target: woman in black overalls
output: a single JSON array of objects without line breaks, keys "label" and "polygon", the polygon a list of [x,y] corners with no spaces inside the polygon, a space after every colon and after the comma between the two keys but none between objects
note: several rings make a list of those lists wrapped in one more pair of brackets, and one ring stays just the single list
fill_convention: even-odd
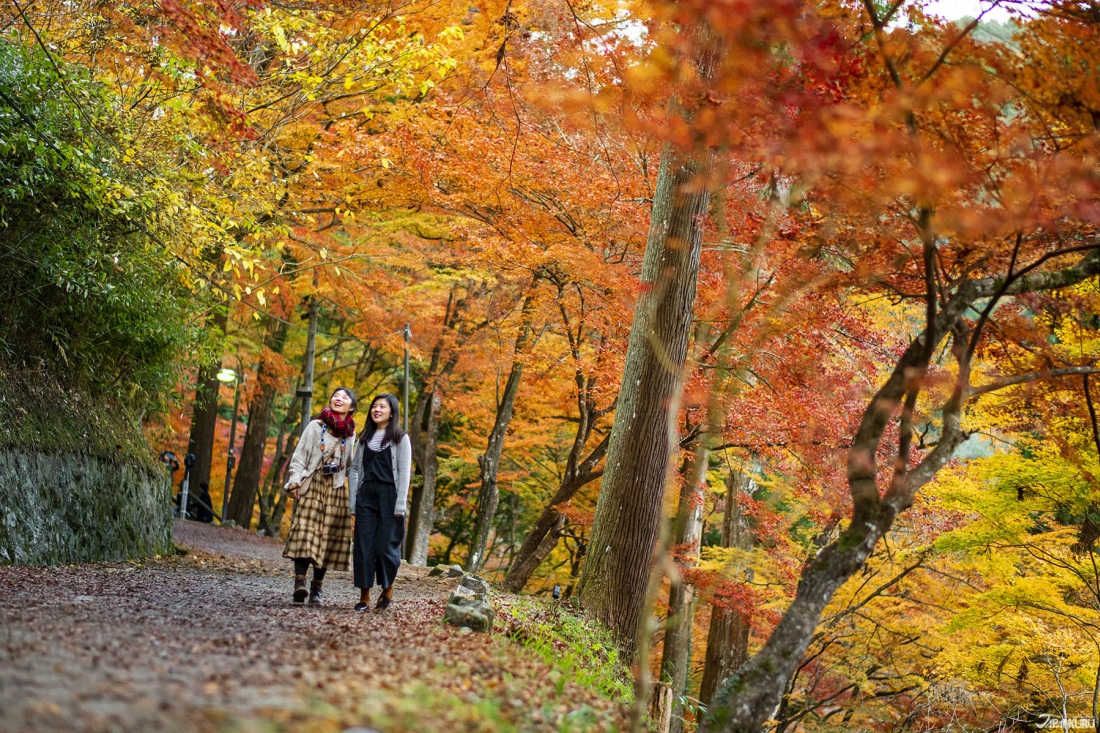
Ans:
[{"label": "woman in black overalls", "polygon": [[406,506],[411,468],[411,442],[408,436],[397,427],[399,410],[396,397],[388,393],[376,396],[371,405],[366,428],[361,436],[353,468],[353,487],[356,491],[354,507],[355,519],[353,558],[354,562],[354,582],[361,592],[360,602],[354,608],[361,611],[370,607],[370,591],[376,580],[382,589],[376,608],[386,609],[392,601],[392,587],[401,561],[400,550],[404,534]]}]

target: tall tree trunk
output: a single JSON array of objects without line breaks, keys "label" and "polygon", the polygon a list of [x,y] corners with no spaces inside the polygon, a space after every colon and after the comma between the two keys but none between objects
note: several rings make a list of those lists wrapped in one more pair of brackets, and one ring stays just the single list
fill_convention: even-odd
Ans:
[{"label": "tall tree trunk", "polygon": [[[407,528],[405,556],[409,564],[422,567],[426,565],[429,548],[429,541],[434,523],[434,505],[436,480],[438,469],[437,445],[442,401],[441,384],[443,379],[456,365],[459,356],[457,350],[451,352],[440,368],[445,350],[441,339],[433,348],[426,379],[417,401],[416,413],[409,422],[410,437],[413,447],[413,456],[422,478],[421,485],[412,487],[408,513],[409,523]],[[460,307],[454,305],[453,291],[444,324],[451,327]]]},{"label": "tall tree trunk", "polygon": [[240,461],[234,481],[227,514],[239,527],[250,528],[262,471],[262,466],[266,448],[272,406],[275,398],[277,366],[274,362],[285,346],[288,334],[288,323],[270,319],[255,379],[256,383],[248,408],[248,421],[241,451]]},{"label": "tall tree trunk", "polygon": [[[642,287],[627,348],[621,390],[612,431],[604,475],[593,522],[587,556],[579,586],[582,605],[608,625],[631,651],[635,643],[662,518],[664,490],[668,479],[685,357],[691,328],[702,240],[702,223],[707,212],[714,157],[708,150],[684,153],[667,143],[662,152],[641,276]],[[697,47],[695,63],[701,79],[712,76],[718,46],[696,31]],[[689,110],[678,110],[687,119],[692,118]]]},{"label": "tall tree trunk", "polygon": [[602,475],[602,471],[593,468],[603,459],[610,439],[606,436],[587,458],[578,462],[578,457],[595,421],[587,422],[585,416],[595,416],[594,404],[591,409],[587,411],[579,426],[562,484],[552,498],[523,541],[502,584],[506,591],[516,593],[522,590],[534,572],[556,547],[564,525],[564,517],[556,508],[571,499],[581,488]]},{"label": "tall tree trunk", "polygon": [[[197,377],[195,398],[193,403],[188,452],[196,456],[189,473],[189,494],[198,497],[201,493],[198,489],[201,483],[209,484],[212,467],[212,457],[216,426],[218,396],[220,384],[216,377],[221,367],[220,357],[215,361],[200,367]],[[227,307],[217,307],[211,319],[211,325],[223,338],[226,332],[228,314]]]},{"label": "tall tree trunk", "polygon": [[286,497],[281,478],[296,444],[295,436],[300,434],[296,421],[299,417],[296,407],[298,397],[294,396],[291,400],[280,423],[279,432],[276,443],[276,452],[264,483],[265,487],[261,488],[259,528],[264,530],[268,536],[279,537]]},{"label": "tall tree trunk", "polygon": [[515,343],[513,361],[509,376],[497,407],[495,421],[489,436],[485,453],[478,458],[481,473],[481,477],[475,521],[474,536],[465,565],[466,572],[479,573],[487,557],[486,546],[499,500],[499,488],[497,482],[499,463],[507,431],[514,412],[514,404],[522,379],[524,368],[524,359],[531,331],[531,323],[537,278],[525,298],[521,311],[521,322]]},{"label": "tall tree trunk", "polygon": [[435,491],[438,468],[437,448],[442,398],[437,385],[433,385],[427,392],[422,392],[417,407],[417,412],[410,424],[411,437],[414,448],[414,454],[422,479],[421,485],[414,488],[409,514],[410,518],[406,543],[406,558],[411,565],[422,567],[427,563],[429,541],[434,523],[434,511]]},{"label": "tall tree trunk", "polygon": [[280,471],[287,441],[286,420],[281,420],[279,426],[279,430],[275,444],[275,453],[266,478],[258,491],[258,531],[262,531],[271,537],[272,511],[275,497],[272,490],[275,481],[275,477]]},{"label": "tall tree trunk", "polygon": [[[748,643],[750,626],[744,614],[712,605],[711,620],[708,635],[705,664],[699,699],[708,706],[718,688],[748,659]],[[751,522],[744,514],[742,496],[752,496],[756,484],[747,472],[735,469],[728,478],[725,510],[722,528],[722,547],[748,549],[754,545],[755,538],[751,531]]]},{"label": "tall tree trunk", "polygon": [[[677,576],[670,582],[668,619],[663,643],[661,677],[670,683],[673,694],[670,733],[683,733],[683,713],[682,696],[686,691],[692,635],[694,626],[695,594],[693,588]],[[680,470],[684,475],[674,527],[675,541],[681,554],[688,556],[681,567],[689,567],[695,564],[693,558],[699,551],[701,538],[703,499],[702,495],[706,480],[709,452],[701,447],[697,456],[685,456]]]},{"label": "tall tree trunk", "polygon": [[287,509],[288,496],[285,486],[289,469],[289,460],[293,453],[301,434],[300,420],[292,433],[288,436],[279,471],[275,474],[276,482],[272,490],[272,495],[275,499],[269,522],[271,528],[270,535],[274,537],[281,537],[281,525]]}]

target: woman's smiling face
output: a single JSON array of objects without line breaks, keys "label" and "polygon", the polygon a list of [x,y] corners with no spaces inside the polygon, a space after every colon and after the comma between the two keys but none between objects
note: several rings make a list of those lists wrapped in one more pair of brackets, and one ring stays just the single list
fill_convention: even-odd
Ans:
[{"label": "woman's smiling face", "polygon": [[370,415],[376,426],[381,427],[389,423],[392,412],[389,404],[386,399],[378,399],[371,405]]},{"label": "woman's smiling face", "polygon": [[342,416],[347,414],[351,410],[352,402],[350,395],[342,390],[336,390],[330,399],[329,406],[334,413]]}]

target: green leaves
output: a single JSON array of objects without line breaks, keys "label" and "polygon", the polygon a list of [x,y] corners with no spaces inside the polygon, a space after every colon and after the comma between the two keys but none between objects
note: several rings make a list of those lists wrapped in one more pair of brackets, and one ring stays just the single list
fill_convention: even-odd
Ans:
[{"label": "green leaves", "polygon": [[[147,396],[156,394],[175,373],[179,352],[193,344],[188,323],[190,291],[169,241],[184,217],[163,217],[160,206],[172,198],[167,178],[154,169],[137,169],[135,159],[147,156],[125,131],[129,120],[106,91],[77,70],[61,66],[64,84],[43,54],[0,41],[0,203],[0,232],[6,276],[0,286],[6,314],[0,322],[1,357],[10,370],[49,370],[68,383],[119,396],[132,394],[135,388]],[[87,119],[102,127],[88,129]]]}]

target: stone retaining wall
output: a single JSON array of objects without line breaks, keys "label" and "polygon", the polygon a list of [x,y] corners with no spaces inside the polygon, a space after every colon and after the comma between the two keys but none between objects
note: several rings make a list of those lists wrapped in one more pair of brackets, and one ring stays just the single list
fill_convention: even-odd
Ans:
[{"label": "stone retaining wall", "polygon": [[167,553],[172,549],[171,482],[168,472],[80,453],[62,453],[50,454],[0,447],[0,564],[47,565],[100,560],[117,560]]}]

